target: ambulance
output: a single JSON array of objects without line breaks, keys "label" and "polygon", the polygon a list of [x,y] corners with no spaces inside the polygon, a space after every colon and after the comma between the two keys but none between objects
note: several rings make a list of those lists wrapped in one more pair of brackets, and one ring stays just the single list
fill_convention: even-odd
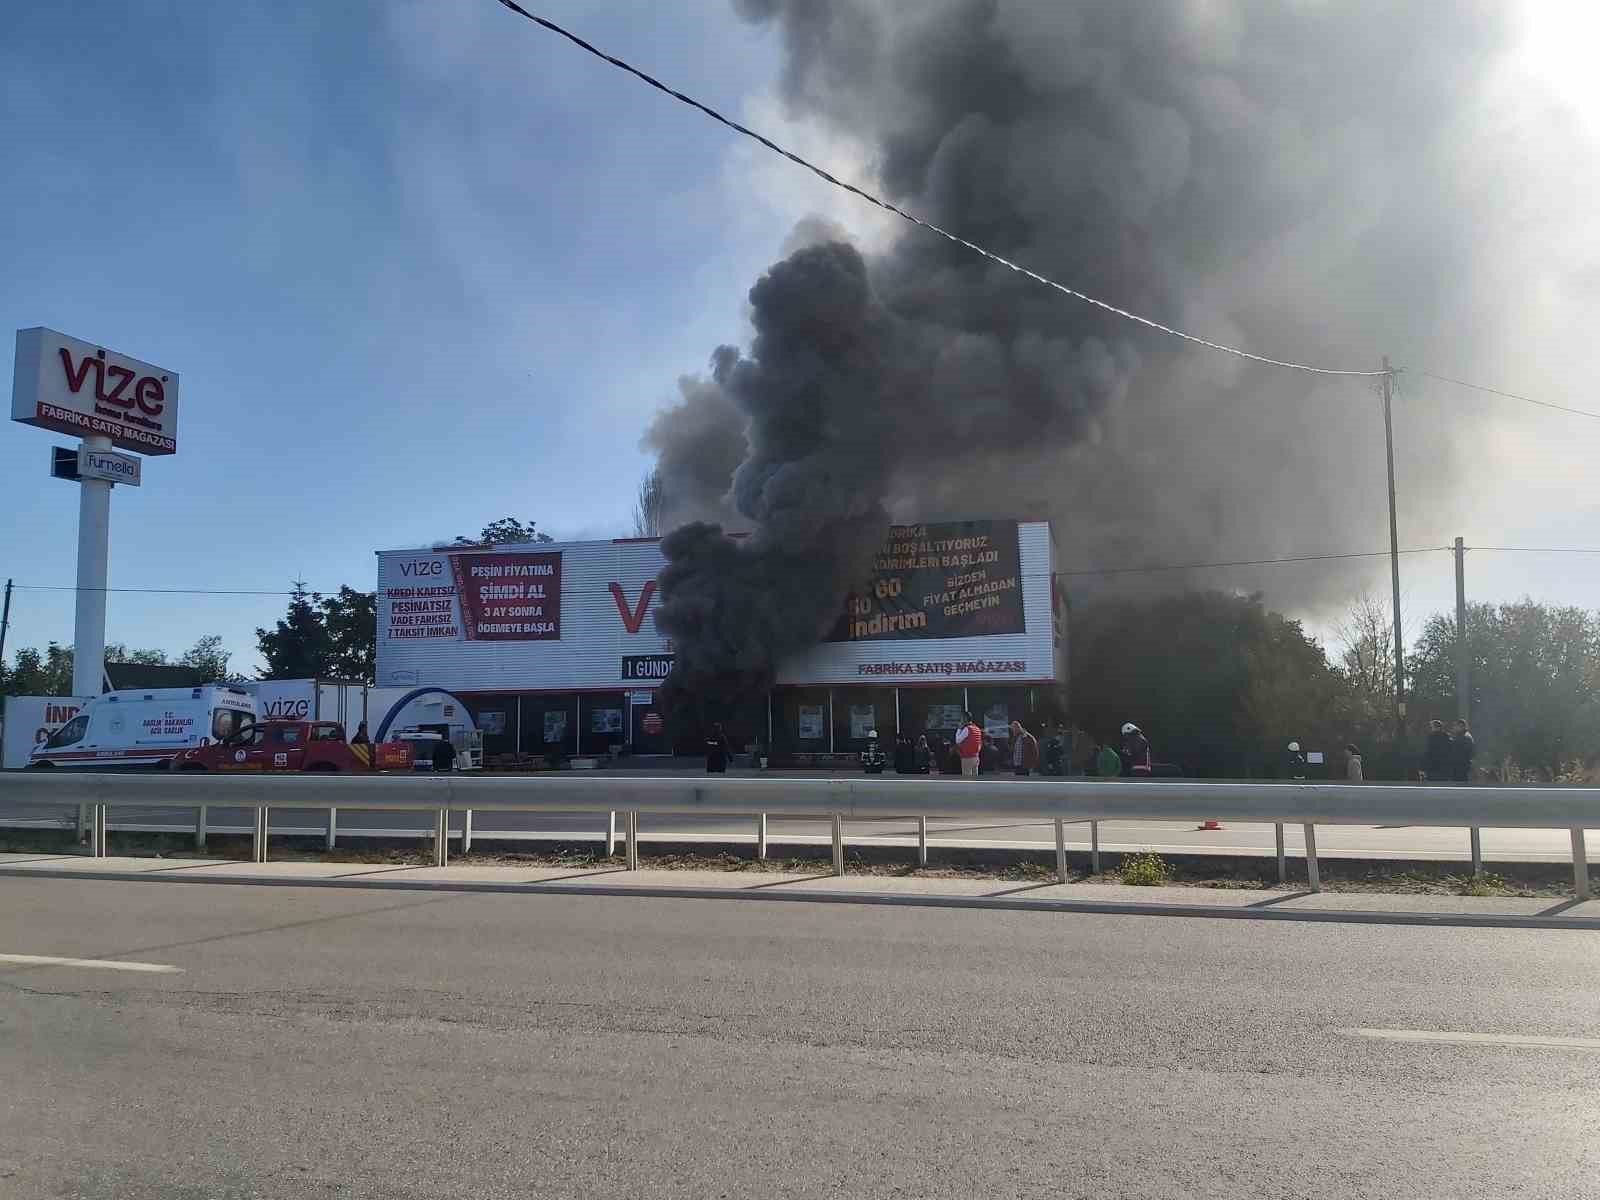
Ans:
[{"label": "ambulance", "polygon": [[186,749],[226,739],[257,719],[256,699],[242,688],[226,685],[211,685],[202,687],[115,691],[91,699],[81,712],[30,752],[29,768],[68,768],[100,771],[170,767],[173,758]]}]

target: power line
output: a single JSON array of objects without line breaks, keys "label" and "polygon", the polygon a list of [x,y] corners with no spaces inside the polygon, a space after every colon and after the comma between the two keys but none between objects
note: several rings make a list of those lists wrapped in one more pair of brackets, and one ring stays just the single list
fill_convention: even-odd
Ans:
[{"label": "power line", "polygon": [[592,55],[625,72],[807,170],[832,185],[1008,269],[1094,307],[1196,345],[1258,363],[1327,376],[1377,377],[1389,373],[1385,370],[1354,370],[1325,368],[1258,355],[1191,334],[1127,310],[1057,282],[909,212],[840,178],[704,103],[673,88],[626,61],[609,54],[552,21],[528,11],[513,0],[497,0],[503,7],[562,37]]},{"label": "power line", "polygon": [[1528,553],[1563,554],[1594,555],[1600,554],[1600,549],[1532,547],[1471,546],[1466,546],[1467,551],[1492,552]]},{"label": "power line", "polygon": [[1557,404],[1527,396],[1481,385],[1419,369],[1414,369],[1417,375],[1469,389],[1519,401],[1546,408],[1594,419],[1600,419],[1600,413]]},{"label": "power line", "polygon": [[[1056,572],[1060,576],[1066,577],[1083,576],[1101,576],[1186,570],[1348,560],[1367,558],[1389,557],[1390,551],[1381,551],[1277,557],[1252,560],[1239,560],[1099,569],[1078,569]],[[1450,550],[1450,547],[1422,547],[1399,550],[1400,554],[1419,554]]]}]

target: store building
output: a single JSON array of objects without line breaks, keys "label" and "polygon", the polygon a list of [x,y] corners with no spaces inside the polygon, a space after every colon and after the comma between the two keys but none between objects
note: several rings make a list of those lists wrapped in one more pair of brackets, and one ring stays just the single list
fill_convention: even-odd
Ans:
[{"label": "store building", "polygon": [[[653,696],[672,666],[672,646],[656,628],[657,576],[665,563],[655,538],[607,541],[381,551],[378,555],[378,687],[440,687],[463,699],[483,736],[485,761],[492,766],[520,756],[597,755],[623,745],[640,754],[670,753],[665,722]],[[996,733],[1017,718],[1035,728],[1065,711],[1067,629],[1065,597],[1056,583],[1056,551],[1048,522],[985,520],[892,528],[867,594],[852,596],[826,640],[782,665],[764,710],[730,723],[736,742],[760,739],[780,762],[860,750],[874,728],[887,746],[898,733],[949,732],[968,709]]]}]

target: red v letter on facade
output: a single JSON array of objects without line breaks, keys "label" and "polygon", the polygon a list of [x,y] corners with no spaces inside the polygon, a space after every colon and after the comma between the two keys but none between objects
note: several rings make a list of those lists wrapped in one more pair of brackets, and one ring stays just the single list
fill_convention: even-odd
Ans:
[{"label": "red v letter on facade", "polygon": [[656,587],[656,581],[650,580],[644,584],[637,608],[630,608],[620,584],[614,581],[608,585],[622,621],[629,634],[638,634]]}]

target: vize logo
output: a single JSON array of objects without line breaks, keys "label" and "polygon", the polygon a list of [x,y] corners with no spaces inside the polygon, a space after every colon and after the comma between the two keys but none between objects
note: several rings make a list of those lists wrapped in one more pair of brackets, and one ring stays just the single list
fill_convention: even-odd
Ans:
[{"label": "vize logo", "polygon": [[628,634],[638,634],[656,588],[656,580],[649,580],[643,586],[637,607],[630,607],[620,583],[612,582],[607,586],[614,600],[620,617]]},{"label": "vize logo", "polygon": [[443,563],[439,560],[412,560],[400,563],[402,577],[431,576],[438,576],[443,574]]},{"label": "vize logo", "polygon": [[[79,394],[92,368],[95,375],[94,393],[97,401],[130,410],[135,406],[150,417],[160,416],[165,406],[165,385],[168,377],[142,376],[135,383],[136,373],[129,368],[105,361],[105,351],[101,350],[93,360],[84,356],[74,368],[70,350],[60,346],[58,352],[69,391]],[[132,392],[127,391],[131,382]]]}]

